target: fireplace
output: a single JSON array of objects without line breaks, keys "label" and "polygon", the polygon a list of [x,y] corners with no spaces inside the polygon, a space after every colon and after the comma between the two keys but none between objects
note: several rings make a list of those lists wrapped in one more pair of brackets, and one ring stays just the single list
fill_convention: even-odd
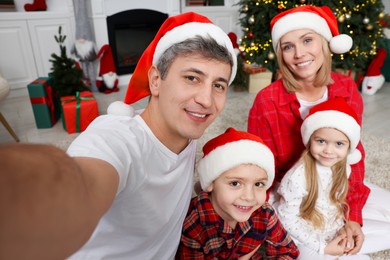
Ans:
[{"label": "fireplace", "polygon": [[153,39],[163,22],[168,18],[168,14],[153,10],[147,9],[133,9],[120,12],[106,17],[107,24],[109,45],[111,46],[113,56],[118,76],[119,75],[129,74],[133,72],[142,53]]}]

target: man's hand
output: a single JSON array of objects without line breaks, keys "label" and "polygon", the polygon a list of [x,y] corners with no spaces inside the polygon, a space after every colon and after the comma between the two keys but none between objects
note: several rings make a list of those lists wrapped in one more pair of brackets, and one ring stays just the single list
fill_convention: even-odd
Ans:
[{"label": "man's hand", "polygon": [[345,233],[346,231],[347,238],[347,242],[345,250],[346,255],[351,255],[356,254],[361,250],[363,243],[364,239],[364,235],[361,228],[360,224],[356,222],[352,221],[347,221],[343,229]]}]

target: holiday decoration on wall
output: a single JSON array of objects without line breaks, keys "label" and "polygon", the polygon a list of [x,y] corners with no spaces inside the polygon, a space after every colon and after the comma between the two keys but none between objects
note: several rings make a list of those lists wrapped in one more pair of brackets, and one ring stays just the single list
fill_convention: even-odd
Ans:
[{"label": "holiday decoration on wall", "polygon": [[53,79],[53,89],[54,87],[56,97],[59,98],[63,96],[75,95],[76,92],[81,91],[90,90],[88,86],[85,85],[82,79],[83,75],[82,71],[74,59],[68,57],[66,48],[65,43],[66,36],[62,34],[62,28],[60,25],[58,33],[55,37],[56,42],[59,44],[60,50],[60,56],[55,53],[51,55],[52,59],[50,61],[52,64],[52,71],[50,75]]},{"label": "holiday decoration on wall", "polygon": [[29,12],[30,11],[46,11],[47,9],[46,0],[34,0],[34,2],[32,3],[28,3],[24,5],[24,7],[25,11]]},{"label": "holiday decoration on wall", "polygon": [[279,13],[297,6],[304,5],[326,6],[330,7],[337,19],[340,34],[346,34],[352,37],[354,42],[352,48],[349,52],[342,54],[333,54],[333,64],[334,68],[350,69],[353,68],[357,71],[365,71],[369,63],[376,55],[378,49],[382,46],[384,38],[380,21],[386,17],[384,10],[384,6],[381,0],[369,1],[339,0],[293,0],[289,1],[259,0],[240,0],[238,4],[240,7],[240,23],[244,33],[240,43],[240,48],[243,53],[246,64],[256,64],[265,67],[273,72],[277,72],[277,60],[272,45],[270,30],[270,22],[273,17]]}]

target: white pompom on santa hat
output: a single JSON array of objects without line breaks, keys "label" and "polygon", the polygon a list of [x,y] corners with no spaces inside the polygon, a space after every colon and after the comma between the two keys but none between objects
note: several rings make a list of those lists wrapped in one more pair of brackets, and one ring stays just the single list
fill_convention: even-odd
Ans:
[{"label": "white pompom on santa hat", "polygon": [[106,111],[110,114],[134,116],[134,110],[130,105],[145,97],[150,95],[148,76],[148,71],[152,64],[156,64],[163,53],[174,44],[179,43],[192,37],[199,36],[207,36],[212,38],[217,41],[220,45],[225,47],[229,50],[233,63],[229,84],[233,81],[237,70],[237,59],[235,51],[229,38],[225,32],[219,27],[215,25],[206,17],[192,12],[188,12],[167,18],[160,28],[155,37],[146,49],[138,62],[134,72],[130,80],[125,97],[124,102],[117,101],[111,104]]},{"label": "white pompom on santa hat", "polygon": [[260,137],[246,132],[238,131],[233,128],[228,128],[224,133],[212,139],[205,144],[203,148],[203,156],[198,163],[197,172],[198,172],[201,186],[205,192],[212,182],[225,172],[238,166],[244,164],[253,164],[258,166],[264,170],[267,174],[268,178],[265,188],[268,189],[272,184],[274,179],[275,173],[274,156],[270,149],[265,145]]},{"label": "white pompom on santa hat", "polygon": [[380,47],[377,53],[377,54],[374,59],[373,59],[369,65],[364,78],[362,82],[362,93],[368,95],[374,95],[383,85],[385,81],[385,78],[381,71],[381,69],[384,63],[387,53],[385,49]]},{"label": "white pompom on santa hat", "polygon": [[304,120],[301,129],[302,140],[305,146],[307,146],[313,133],[320,128],[334,128],[344,133],[348,138],[350,142],[350,151],[347,160],[348,164],[356,164],[361,160],[362,156],[358,149],[356,149],[360,140],[361,132],[361,122],[355,112],[347,103],[343,97],[336,97],[321,103],[311,108],[309,113]]},{"label": "white pompom on santa hat", "polygon": [[330,8],[326,6],[318,7],[317,6],[305,5],[290,9],[276,15],[271,21],[271,31],[273,47],[276,52],[280,39],[283,35],[289,32],[300,29],[310,29],[323,36],[329,43],[330,50],[334,53],[339,54],[345,53],[351,49],[353,42],[352,38],[348,35],[344,34],[339,34],[337,20]]}]

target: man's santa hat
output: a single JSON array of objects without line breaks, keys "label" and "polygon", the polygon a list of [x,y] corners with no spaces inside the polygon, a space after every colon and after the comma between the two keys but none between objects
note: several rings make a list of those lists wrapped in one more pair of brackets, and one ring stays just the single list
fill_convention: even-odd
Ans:
[{"label": "man's santa hat", "polygon": [[271,21],[271,31],[273,47],[276,53],[276,51],[279,41],[282,36],[289,32],[300,29],[310,29],[321,35],[329,42],[329,46],[332,52],[338,54],[345,53],[351,49],[353,42],[352,38],[348,35],[344,34],[339,34],[337,20],[330,8],[326,6],[321,7],[306,5],[290,9],[276,15]]},{"label": "man's santa hat", "polygon": [[133,116],[135,111],[129,105],[134,103],[143,98],[150,95],[148,76],[148,71],[152,64],[157,64],[158,60],[166,50],[175,44],[196,36],[207,36],[211,37],[221,45],[226,47],[229,51],[233,62],[229,85],[233,80],[236,74],[237,66],[236,55],[234,49],[230,40],[226,33],[219,27],[215,25],[206,17],[192,12],[188,12],[180,15],[168,17],[160,28],[155,37],[146,49],[138,62],[134,72],[130,80],[125,98],[124,103],[119,101],[112,103],[107,110],[108,114],[126,115]]},{"label": "man's santa hat", "polygon": [[347,158],[348,164],[356,164],[361,160],[362,156],[359,150],[356,149],[360,140],[361,128],[361,122],[355,112],[346,102],[344,98],[340,97],[336,98],[333,98],[319,104],[311,108],[309,113],[306,117],[301,127],[301,134],[304,145],[307,146],[313,133],[320,128],[334,128],[344,133],[348,138],[350,142],[350,151]]},{"label": "man's santa hat", "polygon": [[386,50],[383,48],[379,48],[377,54],[374,59],[373,59],[369,65],[364,78],[362,82],[362,92],[363,94],[372,95],[376,93],[383,85],[385,81],[385,78],[381,71],[381,69],[383,65],[386,58],[387,54]]},{"label": "man's santa hat", "polygon": [[272,185],[275,173],[274,156],[270,149],[264,144],[261,138],[255,135],[245,132],[238,131],[233,128],[228,128],[224,133],[212,139],[205,144],[203,148],[203,152],[204,154],[198,164],[197,170],[199,175],[200,183],[203,190],[207,190],[207,189],[213,181],[226,171],[243,164],[253,164],[258,166],[267,172],[268,178],[265,189],[267,189]]}]

